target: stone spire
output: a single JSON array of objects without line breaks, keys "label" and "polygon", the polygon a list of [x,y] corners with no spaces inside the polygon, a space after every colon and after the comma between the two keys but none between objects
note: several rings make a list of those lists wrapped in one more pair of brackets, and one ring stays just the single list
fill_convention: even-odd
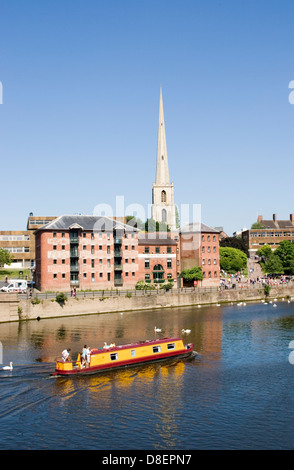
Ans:
[{"label": "stone spire", "polygon": [[160,185],[163,184],[168,184],[170,183],[169,179],[169,175],[168,162],[166,140],[165,127],[163,106],[162,91],[160,87],[160,93],[159,116],[158,136],[157,155],[156,180],[156,184]]},{"label": "stone spire", "polygon": [[159,123],[158,132],[156,176],[156,181],[152,186],[152,202],[151,213],[154,220],[158,222],[163,222],[167,224],[171,230],[175,230],[176,226],[176,212],[174,202],[174,192],[173,183],[170,184],[167,152],[163,106],[162,91],[160,87]]}]

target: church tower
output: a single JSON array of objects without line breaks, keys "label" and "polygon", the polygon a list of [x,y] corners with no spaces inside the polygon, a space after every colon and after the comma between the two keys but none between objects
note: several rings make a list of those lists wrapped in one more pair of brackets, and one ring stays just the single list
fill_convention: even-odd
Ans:
[{"label": "church tower", "polygon": [[174,202],[174,190],[173,183],[170,184],[167,151],[165,129],[162,94],[162,90],[160,89],[159,121],[158,134],[156,180],[152,187],[152,208],[151,210],[153,219],[158,222],[165,222],[171,230],[176,230],[176,214]]}]

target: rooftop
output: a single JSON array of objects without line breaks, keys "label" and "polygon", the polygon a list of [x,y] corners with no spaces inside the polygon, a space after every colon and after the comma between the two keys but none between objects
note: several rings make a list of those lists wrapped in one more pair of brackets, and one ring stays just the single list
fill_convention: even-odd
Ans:
[{"label": "rooftop", "polygon": [[117,221],[108,217],[103,216],[85,215],[63,215],[58,217],[53,221],[41,227],[36,231],[44,231],[63,230],[78,229],[86,231],[106,231],[121,230],[129,232],[139,232],[138,228],[135,228],[130,225],[124,224]]}]

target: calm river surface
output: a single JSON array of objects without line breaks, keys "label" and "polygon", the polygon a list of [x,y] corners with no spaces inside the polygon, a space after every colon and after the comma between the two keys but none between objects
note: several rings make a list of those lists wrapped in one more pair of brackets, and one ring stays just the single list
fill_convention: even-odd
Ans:
[{"label": "calm river surface", "polygon": [[[62,449],[143,450],[246,449],[294,449],[294,366],[289,363],[289,344],[294,338],[294,303],[284,301],[266,305],[259,303],[255,304],[185,308],[98,315],[24,322],[0,325],[0,340],[3,346],[3,364],[14,362],[13,372],[0,370],[0,449]],[[185,342],[194,342],[194,349],[200,354],[192,361],[173,362],[163,365],[155,364],[96,376],[69,378],[51,378],[50,373],[54,371],[54,360],[65,347],[71,347],[74,356],[85,343],[92,347],[101,347],[105,341],[121,344],[155,337],[154,326],[162,328],[162,336],[181,336],[182,327],[192,329]]]}]

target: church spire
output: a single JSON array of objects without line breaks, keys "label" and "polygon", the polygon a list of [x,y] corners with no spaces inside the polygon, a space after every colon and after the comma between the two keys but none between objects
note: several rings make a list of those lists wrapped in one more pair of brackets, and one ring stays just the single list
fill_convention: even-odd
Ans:
[{"label": "church spire", "polygon": [[170,184],[169,177],[168,161],[167,154],[166,138],[165,129],[164,114],[163,107],[162,90],[160,87],[160,93],[159,116],[158,137],[157,152],[157,156],[156,179],[156,184]]},{"label": "church spire", "polygon": [[158,132],[156,176],[156,181],[152,186],[152,202],[151,213],[154,220],[158,222],[163,222],[167,224],[172,231],[176,228],[176,212],[174,202],[174,192],[173,183],[170,183],[167,153],[163,106],[162,91],[160,87],[159,123]]}]

